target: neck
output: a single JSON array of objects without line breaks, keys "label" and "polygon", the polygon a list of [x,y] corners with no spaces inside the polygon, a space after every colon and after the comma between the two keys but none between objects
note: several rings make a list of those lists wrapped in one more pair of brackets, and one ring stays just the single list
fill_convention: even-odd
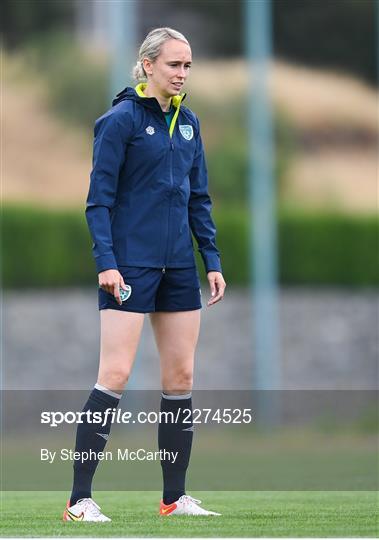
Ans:
[{"label": "neck", "polygon": [[162,110],[167,112],[170,108],[171,103],[171,99],[172,98],[163,96],[152,87],[151,85],[147,84],[146,88],[144,90],[144,94],[148,97],[155,97],[160,105]]}]

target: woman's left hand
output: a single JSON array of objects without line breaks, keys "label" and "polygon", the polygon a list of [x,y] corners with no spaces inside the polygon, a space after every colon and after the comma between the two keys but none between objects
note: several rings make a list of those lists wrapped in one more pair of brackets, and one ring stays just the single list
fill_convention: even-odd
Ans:
[{"label": "woman's left hand", "polygon": [[221,272],[213,271],[207,272],[207,277],[209,282],[211,293],[212,298],[208,300],[207,306],[210,306],[218,302],[223,298],[226,285]]}]

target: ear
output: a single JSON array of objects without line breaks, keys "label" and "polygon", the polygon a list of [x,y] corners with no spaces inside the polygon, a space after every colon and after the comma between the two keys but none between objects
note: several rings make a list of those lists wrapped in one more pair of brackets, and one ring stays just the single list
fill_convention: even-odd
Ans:
[{"label": "ear", "polygon": [[147,75],[152,75],[153,73],[153,62],[151,62],[148,58],[144,58],[142,62],[144,70]]}]

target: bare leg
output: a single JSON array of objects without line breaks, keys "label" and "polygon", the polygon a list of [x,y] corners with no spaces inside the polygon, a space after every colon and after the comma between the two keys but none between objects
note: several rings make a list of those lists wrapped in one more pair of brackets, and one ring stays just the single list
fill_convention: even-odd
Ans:
[{"label": "bare leg", "polygon": [[144,313],[125,312],[109,309],[101,310],[101,331],[100,360],[98,378],[98,383],[120,394],[128,380],[133,364],[137,350],[143,326],[144,318]]},{"label": "bare leg", "polygon": [[192,388],[195,351],[200,331],[200,316],[201,310],[195,310],[191,311],[165,312],[150,313],[150,317],[160,357],[162,390],[167,394],[184,394],[190,392]]}]

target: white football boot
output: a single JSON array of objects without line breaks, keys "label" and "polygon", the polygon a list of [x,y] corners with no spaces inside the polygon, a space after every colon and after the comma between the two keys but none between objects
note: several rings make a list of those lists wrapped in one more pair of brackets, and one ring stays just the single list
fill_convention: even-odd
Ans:
[{"label": "white football boot", "polygon": [[100,512],[100,507],[90,498],[85,498],[78,500],[76,504],[70,507],[70,501],[68,501],[65,509],[63,515],[63,521],[69,521],[100,522],[109,522],[112,520]]},{"label": "white football boot", "polygon": [[163,500],[161,500],[159,514],[162,515],[213,515],[220,516],[221,514],[216,512],[208,511],[200,507],[201,501],[190,496],[186,495],[182,495],[178,500],[173,503],[167,505],[163,503]]}]

